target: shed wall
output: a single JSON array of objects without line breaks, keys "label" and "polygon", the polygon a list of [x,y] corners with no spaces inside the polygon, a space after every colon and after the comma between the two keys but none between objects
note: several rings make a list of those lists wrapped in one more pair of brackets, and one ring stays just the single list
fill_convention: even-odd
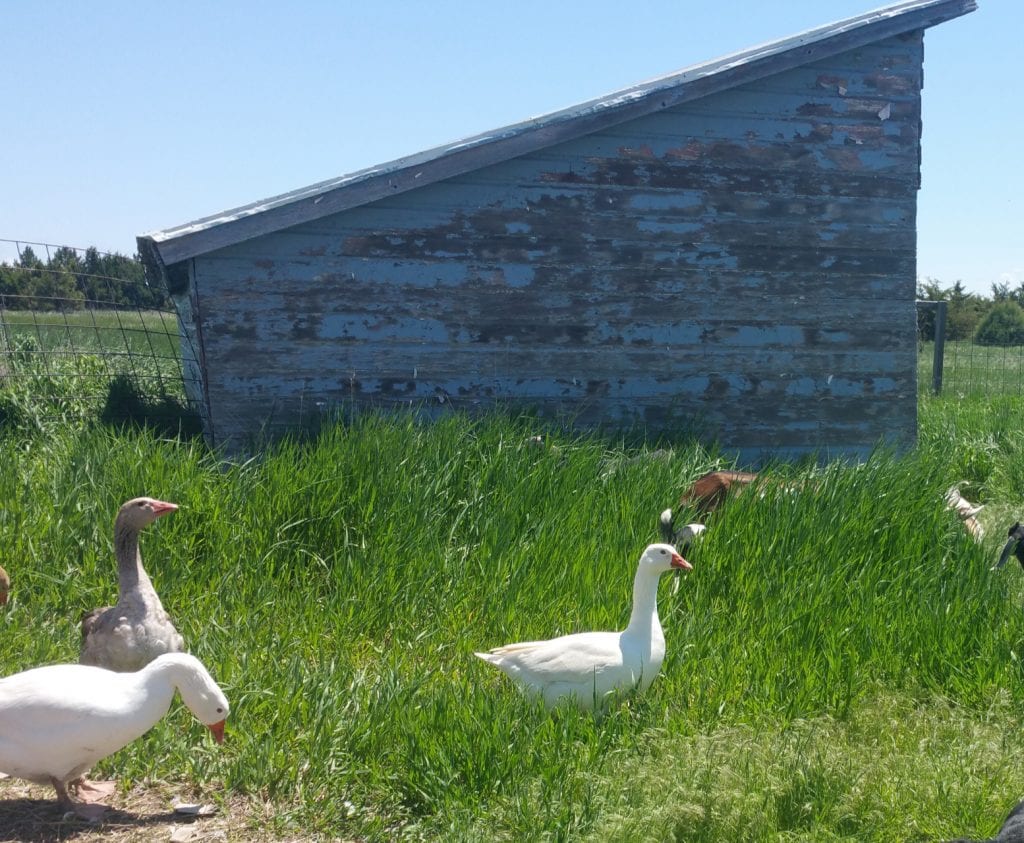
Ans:
[{"label": "shed wall", "polygon": [[587,424],[642,425],[658,431],[698,423],[704,434],[745,453],[862,452],[879,442],[912,443],[916,430],[915,271],[917,189],[919,184],[922,32],[887,40],[630,122],[574,141],[198,257],[192,262],[192,303],[204,349],[210,415],[215,441],[230,441],[298,423],[344,402],[373,407],[419,404],[481,408],[513,400]]}]

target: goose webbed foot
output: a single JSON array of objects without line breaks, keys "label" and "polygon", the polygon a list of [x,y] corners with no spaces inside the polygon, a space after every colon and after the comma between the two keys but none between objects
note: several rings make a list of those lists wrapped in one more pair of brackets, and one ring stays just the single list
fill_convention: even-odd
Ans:
[{"label": "goose webbed foot", "polygon": [[[90,823],[96,823],[104,816],[109,808],[99,801],[114,792],[115,782],[90,782],[82,776],[66,785],[51,776],[51,782],[56,792],[59,802],[63,809]],[[78,796],[78,800],[72,798],[69,789]]]},{"label": "goose webbed foot", "polygon": [[83,775],[69,784],[80,802],[94,804],[100,802],[113,794],[116,789],[116,781],[89,781]]}]

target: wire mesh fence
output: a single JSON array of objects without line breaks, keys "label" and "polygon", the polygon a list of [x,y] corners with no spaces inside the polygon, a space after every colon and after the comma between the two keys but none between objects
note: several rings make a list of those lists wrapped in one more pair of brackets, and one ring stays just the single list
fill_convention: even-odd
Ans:
[{"label": "wire mesh fence", "polygon": [[[944,344],[941,389],[941,393],[968,396],[991,395],[1024,395],[1024,346],[989,346],[977,344],[970,340],[951,341],[947,339]],[[934,342],[922,340],[919,344],[919,386],[921,390],[932,389]]]},{"label": "wire mesh fence", "polygon": [[136,422],[192,433],[201,428],[197,384],[188,380],[195,377],[196,367],[182,364],[196,357],[187,337],[180,332],[174,304],[166,290],[155,290],[147,283],[138,261],[118,255],[48,243],[0,240],[17,248],[17,262],[0,264],[0,424],[13,421],[41,426],[54,419],[97,416],[110,423]]},{"label": "wire mesh fence", "polygon": [[1024,395],[1024,346],[983,344],[970,339],[950,339],[945,330],[944,302],[918,302],[918,376],[919,390],[961,396]]}]

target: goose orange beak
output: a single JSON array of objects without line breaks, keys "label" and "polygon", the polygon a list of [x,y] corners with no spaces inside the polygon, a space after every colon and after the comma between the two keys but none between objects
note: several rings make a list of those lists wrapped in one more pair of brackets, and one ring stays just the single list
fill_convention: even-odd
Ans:
[{"label": "goose orange beak", "polygon": [[673,554],[671,561],[671,567],[674,568],[688,571],[693,570],[693,566],[687,560],[677,553],[678,554]]},{"label": "goose orange beak", "polygon": [[169,502],[154,500],[152,503],[152,509],[157,518],[175,511],[179,508],[176,504]]},{"label": "goose orange beak", "polygon": [[222,744],[224,740],[224,735],[225,719],[213,724],[207,724],[207,727],[213,735],[215,740],[218,744]]}]

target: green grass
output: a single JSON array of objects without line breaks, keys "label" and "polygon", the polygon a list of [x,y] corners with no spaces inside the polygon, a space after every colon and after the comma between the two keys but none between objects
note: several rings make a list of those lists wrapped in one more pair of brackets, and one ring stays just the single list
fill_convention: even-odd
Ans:
[{"label": "green grass", "polygon": [[[0,380],[0,558],[15,580],[15,599],[0,616],[2,672],[77,658],[78,617],[116,594],[111,536],[113,514],[123,499],[145,493],[175,501],[183,508],[145,531],[141,546],[150,572],[184,636],[225,688],[233,706],[228,743],[218,749],[180,705],[152,733],[102,765],[122,782],[184,781],[270,800],[278,807],[271,834],[481,840],[927,840],[992,834],[1024,789],[1021,738],[1024,575],[1017,566],[989,572],[1007,528],[1024,510],[1024,403],[1015,395],[983,400],[966,392],[920,399],[920,448],[901,457],[880,451],[863,464],[775,468],[803,493],[744,494],[721,513],[690,556],[696,567],[675,595],[663,582],[660,604],[669,650],[661,675],[647,694],[627,700],[599,721],[574,711],[550,715],[521,697],[503,676],[471,655],[474,650],[523,639],[625,625],[635,559],[656,533],[657,512],[674,502],[687,480],[716,464],[715,453],[684,442],[665,450],[558,430],[526,418],[450,418],[432,426],[374,416],[325,430],[316,441],[283,443],[248,461],[223,461],[196,440],[98,426],[128,354],[111,358],[88,352],[90,313],[79,337],[62,328],[63,317],[7,313],[6,376]],[[115,331],[92,331],[106,351],[131,350],[144,376],[127,384],[138,402],[166,400],[173,367]],[[940,503],[946,487],[961,480],[967,498],[985,503],[986,542],[976,546]],[[124,314],[95,314],[111,328]]]},{"label": "green grass", "polygon": [[[656,516],[712,459],[697,446],[676,445],[669,456],[596,436],[568,435],[527,419],[453,417],[432,425],[375,417],[328,429],[314,442],[281,444],[246,462],[224,462],[198,444],[87,425],[42,434],[0,433],[0,543],[16,596],[0,620],[0,660],[6,673],[47,662],[75,660],[81,610],[108,603],[115,593],[111,521],[120,501],[144,493],[176,501],[182,509],[144,532],[141,551],[168,610],[233,702],[226,745],[216,748],[180,705],[149,735],[102,765],[122,781],[184,780],[271,800],[278,806],[275,832],[365,837],[484,840],[927,840],[993,832],[1024,788],[1022,571],[988,571],[1024,492],[1015,474],[1024,446],[1019,399],[986,402],[923,399],[920,449],[901,458],[881,451],[862,465],[835,464],[784,472],[809,491],[743,495],[723,511],[690,556],[696,568],[673,595],[666,577],[659,602],[669,648],[662,674],[647,694],[627,700],[601,720],[574,711],[550,715],[521,697],[503,676],[471,655],[474,650],[518,640],[625,625],[635,559],[656,533]],[[989,540],[977,547],[940,503],[946,486],[968,479],[966,494],[988,502]],[[544,448],[526,441],[539,431]]]}]

